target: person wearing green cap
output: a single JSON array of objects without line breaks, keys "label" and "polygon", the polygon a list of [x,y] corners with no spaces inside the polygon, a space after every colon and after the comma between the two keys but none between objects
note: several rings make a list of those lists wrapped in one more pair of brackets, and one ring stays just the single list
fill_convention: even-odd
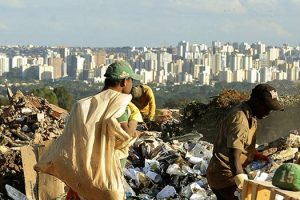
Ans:
[{"label": "person wearing green cap", "polygon": [[[104,75],[106,78],[104,87],[102,91],[109,89],[115,90],[126,94],[130,94],[133,85],[132,82],[134,80],[140,81],[143,77],[134,73],[131,67],[128,62],[122,61],[117,61],[109,65]],[[123,114],[123,115],[116,119],[120,122],[122,128],[131,135],[136,138],[141,134],[136,130],[138,122],[143,122],[141,114],[134,104],[130,103]],[[121,162],[122,168],[125,167],[127,157],[122,157]],[[125,151],[127,151],[128,147],[127,148]],[[128,153],[126,152],[125,155]]]},{"label": "person wearing green cap", "polygon": [[[116,119],[122,129],[129,135],[117,135],[113,136],[114,140],[114,147],[108,147],[111,148],[115,148],[114,153],[118,158],[120,160],[121,168],[118,167],[112,171],[119,170],[122,170],[125,165],[127,159],[129,147],[132,145],[136,138],[140,137],[140,132],[136,131],[137,123],[143,118],[138,110],[130,101],[132,97],[130,93],[133,85],[133,80],[140,81],[143,77],[135,73],[134,73],[130,65],[125,61],[117,61],[109,65],[104,75],[105,77],[104,86],[102,90],[98,95],[101,99],[108,101],[113,101],[118,98],[124,100],[116,100],[119,102],[118,105],[114,104],[114,107],[119,107],[123,110],[114,113],[111,117]],[[67,199],[79,199],[79,195],[84,198],[86,197],[81,195],[81,193],[77,193],[70,188],[68,192]],[[112,104],[108,103],[106,108],[104,109],[109,111]],[[105,134],[112,135],[117,134],[118,131],[114,131]],[[97,166],[100,168],[105,168],[108,166]],[[99,126],[107,126],[107,124],[102,124]],[[120,190],[118,196],[122,197]],[[106,165],[111,161],[106,160]],[[112,100],[106,99],[108,98],[112,98]],[[118,173],[122,174],[122,172],[118,171]],[[115,197],[112,199],[120,199]],[[104,175],[107,176],[113,176],[111,175]],[[108,119],[108,122],[112,121]],[[107,199],[111,199],[108,196]],[[99,193],[100,196],[103,195]],[[117,110],[116,108],[113,110]]]}]

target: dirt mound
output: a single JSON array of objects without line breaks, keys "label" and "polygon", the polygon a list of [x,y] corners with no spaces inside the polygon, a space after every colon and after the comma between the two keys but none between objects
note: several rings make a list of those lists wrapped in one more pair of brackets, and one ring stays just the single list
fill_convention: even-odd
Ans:
[{"label": "dirt mound", "polygon": [[208,107],[213,108],[226,108],[241,102],[242,101],[249,99],[249,97],[250,97],[248,93],[244,92],[236,91],[238,90],[228,89],[230,90],[225,90],[221,91],[219,95],[214,97],[210,102],[208,105]]},{"label": "dirt mound", "polygon": [[216,127],[218,121],[226,112],[229,108],[249,98],[249,94],[235,90],[229,89],[231,90],[224,90],[217,96],[212,97],[212,100],[207,105],[197,101],[194,101],[190,103],[183,109],[182,114],[183,114],[182,119],[183,132],[191,132],[195,131],[202,133],[206,141],[213,142],[216,132],[217,132]]}]

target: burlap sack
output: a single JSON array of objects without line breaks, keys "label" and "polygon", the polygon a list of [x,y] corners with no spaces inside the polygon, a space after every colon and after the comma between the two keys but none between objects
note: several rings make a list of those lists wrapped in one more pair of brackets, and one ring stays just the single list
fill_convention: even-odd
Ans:
[{"label": "burlap sack", "polygon": [[131,99],[131,95],[122,94],[112,90],[106,90],[94,96],[83,99],[77,102],[73,108],[63,133],[54,143],[35,166],[35,170],[52,175],[60,179],[64,182],[86,200],[115,200],[124,199],[124,191],[121,177],[122,173],[120,163],[120,156],[124,158],[124,148],[126,149],[131,142],[132,138],[122,129],[116,119],[124,112],[126,107]]}]

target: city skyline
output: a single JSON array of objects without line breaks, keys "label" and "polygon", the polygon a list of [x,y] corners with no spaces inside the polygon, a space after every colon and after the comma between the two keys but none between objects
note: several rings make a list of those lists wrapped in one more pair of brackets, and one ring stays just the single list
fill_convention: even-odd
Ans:
[{"label": "city skyline", "polygon": [[276,0],[212,0],[208,1],[200,0],[167,0],[163,1],[153,0],[142,1],[134,0],[93,0],[87,1],[79,0],[75,1],[67,0],[60,1],[56,0],[48,1],[27,0],[26,2],[21,0],[0,0],[1,11],[0,16],[0,45],[25,45],[29,44],[50,46],[63,45],[67,46],[100,47],[135,46],[139,47],[146,46],[165,46],[176,45],[178,41],[185,40],[195,43],[211,44],[211,41],[218,40],[224,42],[244,42],[253,43],[259,41],[271,45],[280,46],[284,43],[294,46],[299,45],[300,26],[297,21],[300,16],[300,0],[288,0],[284,1]]}]

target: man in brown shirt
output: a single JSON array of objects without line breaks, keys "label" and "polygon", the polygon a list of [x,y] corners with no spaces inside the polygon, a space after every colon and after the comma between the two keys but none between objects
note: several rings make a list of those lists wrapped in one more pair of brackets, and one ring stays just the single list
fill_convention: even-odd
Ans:
[{"label": "man in brown shirt", "polygon": [[237,189],[241,190],[243,185],[244,180],[249,178],[243,169],[253,160],[255,151],[257,120],[268,116],[271,110],[283,110],[283,107],[279,104],[277,91],[271,86],[267,84],[258,84],[252,91],[250,99],[232,108],[220,122],[219,128],[219,132],[214,143],[213,156],[209,164],[207,171],[207,176],[208,182],[212,190],[216,195],[218,200],[224,199],[227,200],[239,199],[233,194]]}]

